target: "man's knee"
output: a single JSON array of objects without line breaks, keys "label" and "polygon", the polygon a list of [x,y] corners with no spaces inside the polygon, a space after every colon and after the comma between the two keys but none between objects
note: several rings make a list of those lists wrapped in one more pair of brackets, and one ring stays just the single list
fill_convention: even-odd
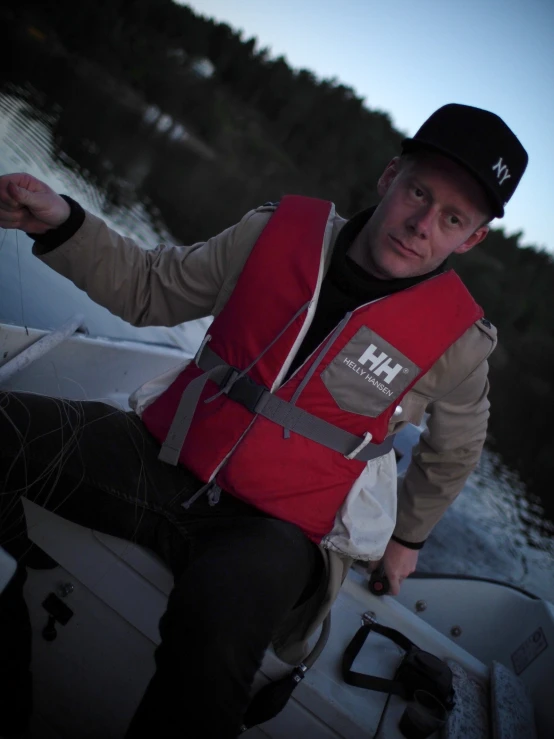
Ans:
[{"label": "man's knee", "polygon": [[256,633],[261,641],[268,640],[277,622],[297,604],[307,590],[320,583],[323,570],[323,560],[317,547],[296,526],[279,520],[259,517],[242,523],[231,531],[211,538],[191,560],[170,597],[167,611],[159,627],[163,638],[191,640],[196,634],[199,640],[216,644],[247,642]]}]

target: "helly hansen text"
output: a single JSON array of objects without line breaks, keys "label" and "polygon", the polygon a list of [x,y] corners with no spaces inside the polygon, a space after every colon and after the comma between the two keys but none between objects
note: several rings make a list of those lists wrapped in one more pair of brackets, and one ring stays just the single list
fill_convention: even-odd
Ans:
[{"label": "helly hansen text", "polygon": [[357,361],[363,366],[370,360],[370,365],[369,369],[377,376],[384,375],[383,380],[389,385],[399,372],[403,371],[403,367],[397,363],[393,368],[391,365],[391,358],[384,352],[377,353],[379,349],[372,343],[363,353]]},{"label": "helly hansen text", "polygon": [[389,397],[393,395],[393,392],[382,383],[376,380],[376,378],[367,371],[358,366],[355,362],[346,357],[343,359],[343,363],[345,364],[367,382],[375,386],[380,392]]}]

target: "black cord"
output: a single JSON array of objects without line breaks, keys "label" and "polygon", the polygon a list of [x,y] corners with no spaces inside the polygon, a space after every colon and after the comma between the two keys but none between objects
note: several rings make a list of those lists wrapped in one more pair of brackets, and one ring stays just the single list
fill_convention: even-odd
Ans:
[{"label": "black cord", "polygon": [[375,732],[372,739],[376,739],[379,733],[381,728],[388,708],[389,702],[392,696],[392,693],[389,693],[386,700]]}]

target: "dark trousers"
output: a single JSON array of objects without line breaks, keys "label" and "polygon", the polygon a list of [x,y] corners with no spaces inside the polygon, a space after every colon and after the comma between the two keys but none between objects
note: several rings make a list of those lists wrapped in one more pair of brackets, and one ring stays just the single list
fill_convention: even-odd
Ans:
[{"label": "dark trousers", "polygon": [[238,734],[254,677],[274,631],[291,609],[323,584],[323,561],[318,549],[296,526],[267,516],[224,492],[215,507],[203,495],[186,511],[181,504],[198,490],[199,481],[185,469],[157,461],[159,447],[136,416],[97,402],[73,402],[29,394],[0,393],[0,544],[20,561],[17,574],[0,597],[0,692],[5,707],[0,712],[0,735],[14,733],[24,728],[31,709],[30,644],[29,619],[22,592],[29,548],[21,499],[22,494],[73,522],[144,545],[163,558],[174,574],[175,584],[160,624],[161,643],[156,652],[156,670],[128,730],[126,738],[203,736],[224,739]]}]

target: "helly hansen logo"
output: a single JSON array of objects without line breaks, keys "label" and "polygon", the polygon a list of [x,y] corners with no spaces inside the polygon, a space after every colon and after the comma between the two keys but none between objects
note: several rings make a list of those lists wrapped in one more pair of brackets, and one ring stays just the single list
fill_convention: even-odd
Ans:
[{"label": "helly hansen logo", "polygon": [[502,185],[505,181],[511,177],[507,165],[503,163],[503,159],[500,157],[497,162],[492,168],[496,173],[499,185]]},{"label": "helly hansen logo", "polygon": [[373,374],[382,378],[389,385],[399,373],[405,368],[397,362],[393,367],[391,358],[384,352],[379,352],[375,344],[371,344],[358,359],[360,365],[365,366],[367,362],[370,362],[369,368]]},{"label": "helly hansen logo", "polygon": [[416,380],[420,373],[419,367],[392,344],[366,325],[362,325],[334,358],[321,374],[323,382],[337,404],[341,409],[372,418],[376,418],[388,408]]}]

